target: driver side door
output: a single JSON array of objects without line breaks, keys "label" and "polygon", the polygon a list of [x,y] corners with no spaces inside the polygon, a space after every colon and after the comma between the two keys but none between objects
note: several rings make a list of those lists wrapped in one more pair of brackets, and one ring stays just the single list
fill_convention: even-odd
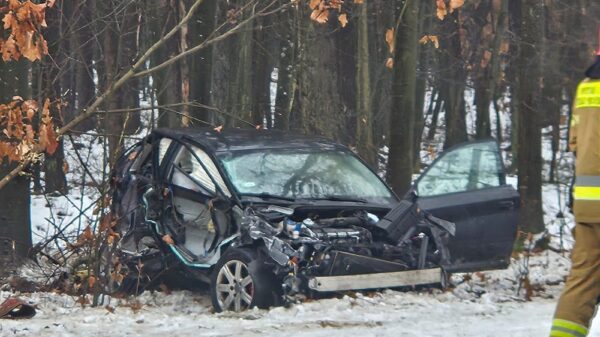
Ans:
[{"label": "driver side door", "polygon": [[205,151],[193,145],[174,141],[172,155],[163,169],[166,174],[163,178],[166,184],[163,223],[171,234],[180,253],[190,261],[198,261],[211,256],[214,246],[227,234],[228,222],[224,214],[212,207],[212,202],[218,198],[229,198],[231,195],[213,161]]},{"label": "driver side door", "polygon": [[488,269],[505,268],[509,264],[517,229],[518,210],[520,201],[518,193],[512,186],[506,184],[505,171],[497,143],[493,140],[462,144],[450,149],[437,158],[415,183],[415,189],[419,196],[419,206],[438,217],[456,223],[456,236],[450,239],[449,246],[452,264],[448,270],[454,272],[463,272]]}]

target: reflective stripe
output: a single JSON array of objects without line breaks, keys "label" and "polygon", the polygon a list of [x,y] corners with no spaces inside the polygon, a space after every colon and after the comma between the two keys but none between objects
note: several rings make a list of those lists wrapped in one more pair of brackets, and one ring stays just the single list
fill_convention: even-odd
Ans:
[{"label": "reflective stripe", "polygon": [[600,187],[593,187],[575,186],[574,189],[573,195],[575,200],[599,200],[600,202]]},{"label": "reflective stripe", "polygon": [[583,186],[600,187],[600,176],[577,176],[575,186]]},{"label": "reflective stripe", "polygon": [[559,319],[554,319],[552,329],[550,335],[552,337],[583,337],[587,336],[588,330],[587,328],[579,324],[570,321]]},{"label": "reflective stripe", "polygon": [[576,98],[575,103],[575,107],[578,108],[596,107],[600,107],[600,81],[595,81],[591,82],[583,82],[578,86]]},{"label": "reflective stripe", "polygon": [[575,186],[573,191],[573,195],[575,200],[600,200],[600,176],[577,176]]}]

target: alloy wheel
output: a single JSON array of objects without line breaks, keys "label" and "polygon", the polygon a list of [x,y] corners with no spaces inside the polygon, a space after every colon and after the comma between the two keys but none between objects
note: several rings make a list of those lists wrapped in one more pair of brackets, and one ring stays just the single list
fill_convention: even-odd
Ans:
[{"label": "alloy wheel", "polygon": [[219,271],[216,280],[215,288],[218,302],[222,310],[230,310],[238,312],[244,310],[249,309],[252,303],[254,294],[254,285],[253,280],[249,273],[247,265],[239,260],[231,260],[224,264]]}]

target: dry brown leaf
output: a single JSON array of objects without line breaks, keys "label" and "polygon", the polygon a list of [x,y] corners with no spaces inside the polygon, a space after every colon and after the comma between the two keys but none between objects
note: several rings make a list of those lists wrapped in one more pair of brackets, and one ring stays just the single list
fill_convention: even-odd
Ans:
[{"label": "dry brown leaf", "polygon": [[[123,282],[125,276],[117,271],[112,271],[111,274],[110,278],[116,282],[119,283]],[[119,266],[120,268],[120,265]]]},{"label": "dry brown leaf", "polygon": [[309,8],[312,10],[313,10],[319,6],[322,1],[323,0],[310,0],[309,4]]},{"label": "dry brown leaf", "polygon": [[66,160],[63,164],[62,170],[63,168],[63,173],[67,174],[69,171],[69,166],[67,162]]},{"label": "dry brown leaf", "polygon": [[386,66],[388,69],[392,69],[394,65],[394,61],[391,57],[386,60]]},{"label": "dry brown leaf", "polygon": [[328,3],[328,8],[335,9],[341,12],[341,10],[344,0],[329,0]]},{"label": "dry brown leaf", "polygon": [[432,42],[437,50],[439,47],[440,46],[438,37],[434,35],[424,35],[419,41],[420,44],[425,44],[429,42]]},{"label": "dry brown leaf", "polygon": [[354,3],[357,4],[363,4],[364,2],[364,0],[354,0]]},{"label": "dry brown leaf", "polygon": [[163,236],[162,239],[167,245],[174,245],[174,242],[172,238],[169,234],[167,234]]},{"label": "dry brown leaf", "polygon": [[464,0],[450,0],[449,6],[451,9],[452,10],[459,8],[464,5]]},{"label": "dry brown leaf", "polygon": [[393,28],[389,28],[391,29],[387,29],[385,35],[385,40],[388,45],[390,53],[394,53],[395,49],[395,29]]},{"label": "dry brown leaf", "polygon": [[346,27],[346,26],[348,23],[347,14],[345,13],[338,15],[338,20],[340,23],[342,27]]},{"label": "dry brown leaf", "polygon": [[322,24],[328,22],[329,16],[329,10],[325,9],[321,10],[319,9],[315,9],[311,14],[311,16],[310,16],[312,20]]},{"label": "dry brown leaf", "polygon": [[437,7],[436,14],[439,20],[444,20],[444,19],[448,13],[447,11],[446,4],[444,0],[436,0],[436,5]]},{"label": "dry brown leaf", "polygon": [[96,282],[96,278],[93,276],[89,276],[87,282],[88,280],[88,289],[93,289]]},{"label": "dry brown leaf", "polygon": [[90,304],[90,301],[88,297],[84,295],[83,295],[79,297],[75,302],[79,304],[83,307],[85,307],[85,305]]},{"label": "dry brown leaf", "polygon": [[143,306],[141,302],[137,300],[135,300],[129,304],[129,306],[132,310],[135,313],[139,312],[142,308]]},{"label": "dry brown leaf", "polygon": [[433,160],[435,158],[436,154],[436,150],[435,146],[431,145],[429,145],[427,149],[428,154],[430,158],[431,159]]}]

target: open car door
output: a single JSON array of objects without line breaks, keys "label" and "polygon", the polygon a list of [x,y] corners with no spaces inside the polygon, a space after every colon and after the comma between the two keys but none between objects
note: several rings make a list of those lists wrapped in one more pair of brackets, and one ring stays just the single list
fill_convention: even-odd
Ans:
[{"label": "open car door", "polygon": [[164,185],[164,202],[161,223],[164,227],[166,233],[170,234],[174,242],[171,247],[175,254],[183,260],[187,265],[195,267],[210,267],[209,262],[213,262],[217,246],[229,233],[227,214],[212,206],[219,196],[228,199],[231,195],[224,182],[216,166],[207,153],[198,147],[174,140],[165,165],[161,165],[162,177]]},{"label": "open car door", "polygon": [[416,181],[414,188],[419,197],[420,207],[436,216],[456,223],[456,236],[450,239],[449,248],[452,263],[447,270],[454,272],[463,272],[489,269],[504,268],[508,266],[516,234],[519,203],[520,199],[517,191],[511,186],[506,184],[505,172],[497,143],[493,139],[462,144],[445,151]]}]

